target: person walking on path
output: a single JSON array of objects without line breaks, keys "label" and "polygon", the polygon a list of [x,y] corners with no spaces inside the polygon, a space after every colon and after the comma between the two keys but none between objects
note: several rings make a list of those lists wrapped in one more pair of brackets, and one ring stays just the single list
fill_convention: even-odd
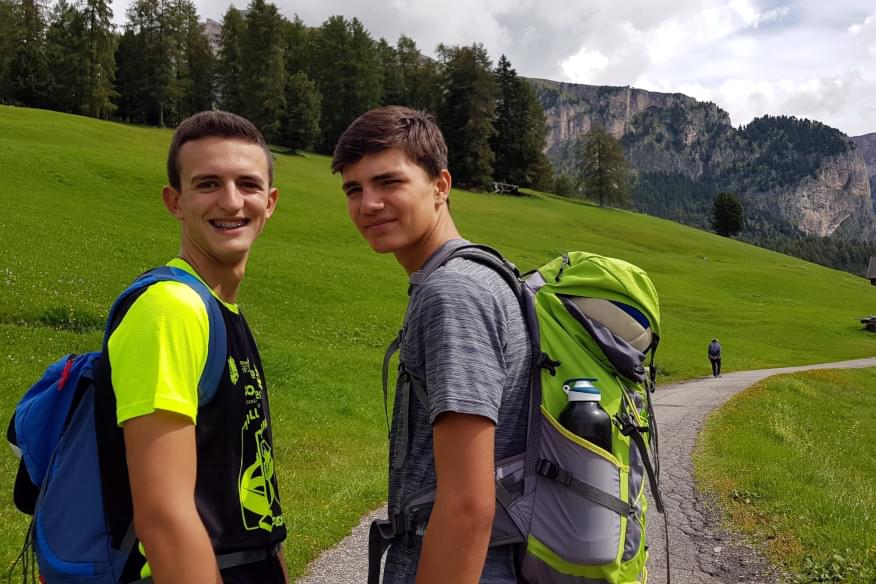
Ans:
[{"label": "person walking on path", "polygon": [[107,343],[114,402],[113,422],[121,426],[124,440],[117,467],[128,499],[139,544],[124,567],[123,583],[150,577],[156,584],[183,582],[249,584],[283,584],[288,578],[280,546],[286,535],[273,464],[271,426],[266,382],[254,338],[236,302],[251,249],[274,210],[279,193],[272,185],[272,157],[260,132],[246,119],[224,112],[201,112],[182,122],[173,136],[167,162],[169,184],[162,191],[164,205],[181,226],[180,254],[166,265],[188,272],[206,284],[218,302],[227,333],[226,365],[213,399],[207,407],[198,408],[198,379],[208,355],[209,328],[206,307],[194,291],[179,282],[159,282],[149,287],[129,305]]},{"label": "person walking on path", "polygon": [[518,299],[503,278],[492,269],[466,258],[445,259],[456,247],[469,243],[460,236],[448,209],[451,184],[445,141],[433,119],[424,113],[401,107],[385,107],[362,114],[342,135],[333,154],[332,171],[341,174],[350,219],[374,252],[392,253],[410,278],[410,299],[400,336],[399,369],[390,438],[388,518],[396,519],[409,498],[437,483],[435,499],[426,531],[392,541],[385,563],[384,584],[509,584],[517,582],[512,544],[488,548],[495,511],[494,461],[524,452],[531,349]]},{"label": "person walking on path", "polygon": [[708,347],[708,357],[711,364],[713,377],[720,377],[721,367],[721,346],[717,339],[714,337]]}]

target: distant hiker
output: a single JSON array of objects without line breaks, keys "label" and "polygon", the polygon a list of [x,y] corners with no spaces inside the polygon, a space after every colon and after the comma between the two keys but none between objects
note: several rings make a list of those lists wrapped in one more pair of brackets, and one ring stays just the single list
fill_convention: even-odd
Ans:
[{"label": "distant hiker", "polygon": [[289,582],[280,546],[286,536],[273,462],[272,432],[266,383],[257,346],[236,301],[252,246],[275,209],[279,191],[272,186],[273,160],[261,134],[250,121],[226,112],[201,112],[181,122],[172,138],[167,161],[168,185],[161,190],[165,207],[181,224],[180,252],[168,265],[190,273],[206,283],[219,303],[227,334],[227,346],[222,348],[225,368],[209,407],[199,409],[199,378],[208,354],[208,323],[203,301],[188,287],[175,282],[160,282],[149,287],[130,304],[108,343],[117,424],[123,428],[124,444],[120,462],[127,465],[135,532],[140,544],[127,563],[123,583],[150,576],[156,584],[175,582],[271,584]]},{"label": "distant hiker", "polygon": [[410,298],[400,338],[400,364],[390,439],[389,516],[401,520],[400,508],[414,495],[437,482],[437,492],[426,532],[391,542],[382,579],[385,584],[433,583],[517,583],[512,545],[488,547],[496,502],[493,461],[524,451],[526,430],[527,394],[531,364],[526,328],[517,298],[498,272],[468,258],[455,258],[441,265],[451,251],[467,242],[460,235],[448,210],[451,183],[444,137],[429,115],[402,107],[387,107],[369,111],[355,120],[342,135],[333,153],[332,172],[341,174],[350,219],[374,251],[393,254],[410,278]]},{"label": "distant hiker", "polygon": [[721,346],[716,338],[713,338],[708,347],[708,356],[711,364],[713,376],[718,377],[720,376],[721,366]]}]

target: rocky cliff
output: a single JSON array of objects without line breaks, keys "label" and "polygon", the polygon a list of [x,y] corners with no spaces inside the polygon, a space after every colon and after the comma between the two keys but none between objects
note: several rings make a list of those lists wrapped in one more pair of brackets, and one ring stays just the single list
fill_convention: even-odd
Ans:
[{"label": "rocky cliff", "polygon": [[876,210],[876,133],[872,133],[851,138],[860,152],[868,168],[869,174],[869,179],[871,194],[873,201],[874,210]]},{"label": "rocky cliff", "polygon": [[797,184],[761,193],[750,193],[746,197],[752,205],[764,212],[772,211],[799,228],[803,233],[820,236],[836,235],[845,239],[856,240],[871,240],[874,219],[873,207],[867,170],[860,153],[854,149],[845,153],[827,158],[823,161],[815,176],[804,176]]},{"label": "rocky cliff", "polygon": [[[548,129],[546,154],[559,171],[574,175],[580,138],[595,125],[600,125],[621,141],[626,156],[641,182],[660,178],[660,185],[684,183],[689,196],[711,198],[718,190],[734,190],[743,197],[750,218],[789,225],[804,235],[835,236],[853,240],[876,240],[876,221],[868,171],[860,147],[855,148],[849,138],[823,124],[792,118],[761,118],[744,127],[733,128],[728,114],[713,103],[701,102],[682,94],[655,93],[628,87],[588,86],[533,79],[532,84],[545,111]],[[873,149],[876,154],[876,134],[872,134]],[[705,208],[704,200],[694,206]]]}]

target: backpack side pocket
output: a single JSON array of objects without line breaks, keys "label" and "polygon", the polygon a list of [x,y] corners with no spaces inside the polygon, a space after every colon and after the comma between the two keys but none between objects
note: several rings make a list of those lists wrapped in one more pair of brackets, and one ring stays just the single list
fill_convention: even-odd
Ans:
[{"label": "backpack side pocket", "polygon": [[615,562],[622,548],[623,522],[625,517],[565,482],[565,478],[586,485],[621,504],[626,497],[628,468],[621,464],[613,455],[566,430],[542,407],[541,440],[542,461],[568,473],[569,477],[552,477],[548,471],[541,472],[537,479],[533,518],[530,530],[530,552],[551,563],[562,565],[593,566]]},{"label": "backpack side pocket", "polygon": [[127,555],[118,550],[113,549],[105,517],[94,420],[94,386],[87,389],[52,459],[40,496],[34,521],[34,546],[41,573],[48,582],[57,581],[82,583],[115,582],[120,576]]}]

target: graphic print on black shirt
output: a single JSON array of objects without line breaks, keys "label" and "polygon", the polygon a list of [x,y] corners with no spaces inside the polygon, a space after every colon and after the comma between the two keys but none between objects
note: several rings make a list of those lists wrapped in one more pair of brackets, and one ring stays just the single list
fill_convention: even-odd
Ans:
[{"label": "graphic print on black shirt", "polygon": [[228,354],[226,368],[215,399],[199,412],[196,430],[199,446],[199,465],[196,492],[199,511],[218,554],[273,545],[284,540],[286,535],[285,524],[280,502],[274,463],[272,434],[267,388],[256,344],[243,316],[232,312],[223,307],[228,339]]},{"label": "graphic print on black shirt", "polygon": [[235,363],[234,357],[229,357],[228,367],[231,380],[236,386],[239,380],[242,385],[245,402],[246,417],[240,430],[241,444],[241,458],[238,490],[244,527],[248,531],[260,529],[270,532],[276,527],[284,525],[282,514],[274,514],[274,508],[278,506],[278,496],[274,471],[273,454],[268,428],[268,420],[262,409],[264,387],[259,369],[248,359]]}]

